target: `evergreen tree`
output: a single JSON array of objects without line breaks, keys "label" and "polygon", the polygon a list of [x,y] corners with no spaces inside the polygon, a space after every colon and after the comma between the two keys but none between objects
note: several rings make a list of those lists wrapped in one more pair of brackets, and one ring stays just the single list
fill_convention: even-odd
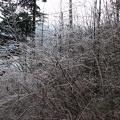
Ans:
[{"label": "evergreen tree", "polygon": [[33,34],[35,32],[36,18],[37,16],[37,19],[41,20],[41,16],[42,16],[46,15],[42,13],[41,14],[39,6],[36,4],[36,0],[19,0],[19,5],[25,9],[27,10],[25,11],[28,11],[30,16],[32,16],[32,28]]},{"label": "evergreen tree", "polygon": [[44,18],[45,14],[41,13],[40,10],[39,6],[36,4],[36,0],[19,0],[19,5],[28,11],[30,16],[32,17],[32,30],[31,28],[32,32],[31,37],[32,37],[33,43],[32,44],[34,48],[35,46],[35,36],[36,22],[36,18],[40,21],[41,21],[41,17],[43,17],[44,20],[45,16]]},{"label": "evergreen tree", "polygon": [[[45,15],[41,13],[40,14],[40,9],[36,4],[36,0],[19,0],[19,3],[13,3],[9,1],[5,0],[2,0],[0,3],[0,10],[2,14],[0,17],[2,18],[2,20],[0,24],[0,30],[2,34],[0,34],[0,35],[4,42],[6,42],[6,40],[10,40],[12,39],[22,41],[20,40],[24,41],[27,39],[24,37],[30,36],[32,32],[34,36],[35,34],[35,30],[36,20],[36,16],[38,20],[39,17],[41,20],[41,16]],[[24,11],[17,13],[16,11],[18,6],[25,9],[24,10]],[[18,37],[18,34],[20,38],[16,38]],[[16,34],[17,36],[14,35]],[[9,30],[8,28],[9,26]],[[23,39],[24,38],[26,39]]]}]

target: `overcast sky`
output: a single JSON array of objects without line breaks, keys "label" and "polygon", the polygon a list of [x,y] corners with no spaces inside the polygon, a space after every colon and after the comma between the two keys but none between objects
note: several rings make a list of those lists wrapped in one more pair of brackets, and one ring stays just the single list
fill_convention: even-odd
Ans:
[{"label": "overcast sky", "polygon": [[[49,15],[49,21],[50,23],[57,22],[59,22],[57,21],[61,19],[59,19],[60,17],[60,1],[62,1],[62,9],[64,16],[64,21],[68,22],[69,5],[69,0],[47,0],[47,2],[45,3],[41,1],[43,0],[39,0],[38,3],[41,9],[41,12],[48,13]],[[72,0],[73,4],[73,16],[74,22],[76,21],[75,18],[76,16],[80,17],[81,15],[83,18],[83,13],[85,16],[87,12],[88,13],[90,10],[91,8],[89,7],[93,5],[91,5],[93,1],[94,0]]]}]

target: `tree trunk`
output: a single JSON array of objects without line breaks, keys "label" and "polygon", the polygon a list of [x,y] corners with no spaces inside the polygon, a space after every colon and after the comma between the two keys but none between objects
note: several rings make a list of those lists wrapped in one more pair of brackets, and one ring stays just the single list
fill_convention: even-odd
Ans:
[{"label": "tree trunk", "polygon": [[34,0],[33,3],[33,46],[35,49],[35,34],[36,22],[36,0]]},{"label": "tree trunk", "polygon": [[120,5],[120,1],[118,0],[116,0],[116,14],[117,26],[119,23],[119,13]]},{"label": "tree trunk", "polygon": [[73,22],[72,17],[72,0],[69,0],[69,23],[71,29],[72,27]]}]

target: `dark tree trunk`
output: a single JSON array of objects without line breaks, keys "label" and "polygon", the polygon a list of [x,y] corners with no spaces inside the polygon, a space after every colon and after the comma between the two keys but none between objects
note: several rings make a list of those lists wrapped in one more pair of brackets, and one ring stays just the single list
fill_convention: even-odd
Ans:
[{"label": "dark tree trunk", "polygon": [[118,0],[116,0],[116,13],[117,25],[119,24],[119,13],[120,5],[120,1]]},{"label": "dark tree trunk", "polygon": [[36,22],[36,0],[33,0],[33,47],[35,47],[35,28],[36,24],[35,26]]},{"label": "dark tree trunk", "polygon": [[35,28],[36,18],[35,20],[36,16],[36,0],[34,0],[33,5],[33,33],[35,33]]}]

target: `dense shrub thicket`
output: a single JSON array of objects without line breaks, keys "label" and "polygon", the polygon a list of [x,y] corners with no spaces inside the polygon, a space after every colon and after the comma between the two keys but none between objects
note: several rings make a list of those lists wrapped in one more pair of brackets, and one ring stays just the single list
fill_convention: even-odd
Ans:
[{"label": "dense shrub thicket", "polygon": [[[118,21],[116,24],[116,21],[110,20],[111,24],[106,25],[105,23],[96,30],[96,34],[94,34],[95,31],[89,27],[85,30],[76,32],[76,28],[67,31],[63,29],[64,36],[59,36],[58,34],[53,36],[52,40],[57,41],[57,45],[53,42],[49,45],[53,45],[49,49],[42,46],[40,49],[31,47],[30,43],[25,43],[20,45],[22,50],[21,54],[15,58],[14,56],[5,58],[6,61],[4,66],[6,71],[4,75],[0,77],[0,119],[3,120],[119,120],[120,118],[120,25]],[[35,38],[31,37],[29,41]],[[11,65],[14,60],[14,63],[11,67]],[[51,35],[49,39],[51,40]]]}]

